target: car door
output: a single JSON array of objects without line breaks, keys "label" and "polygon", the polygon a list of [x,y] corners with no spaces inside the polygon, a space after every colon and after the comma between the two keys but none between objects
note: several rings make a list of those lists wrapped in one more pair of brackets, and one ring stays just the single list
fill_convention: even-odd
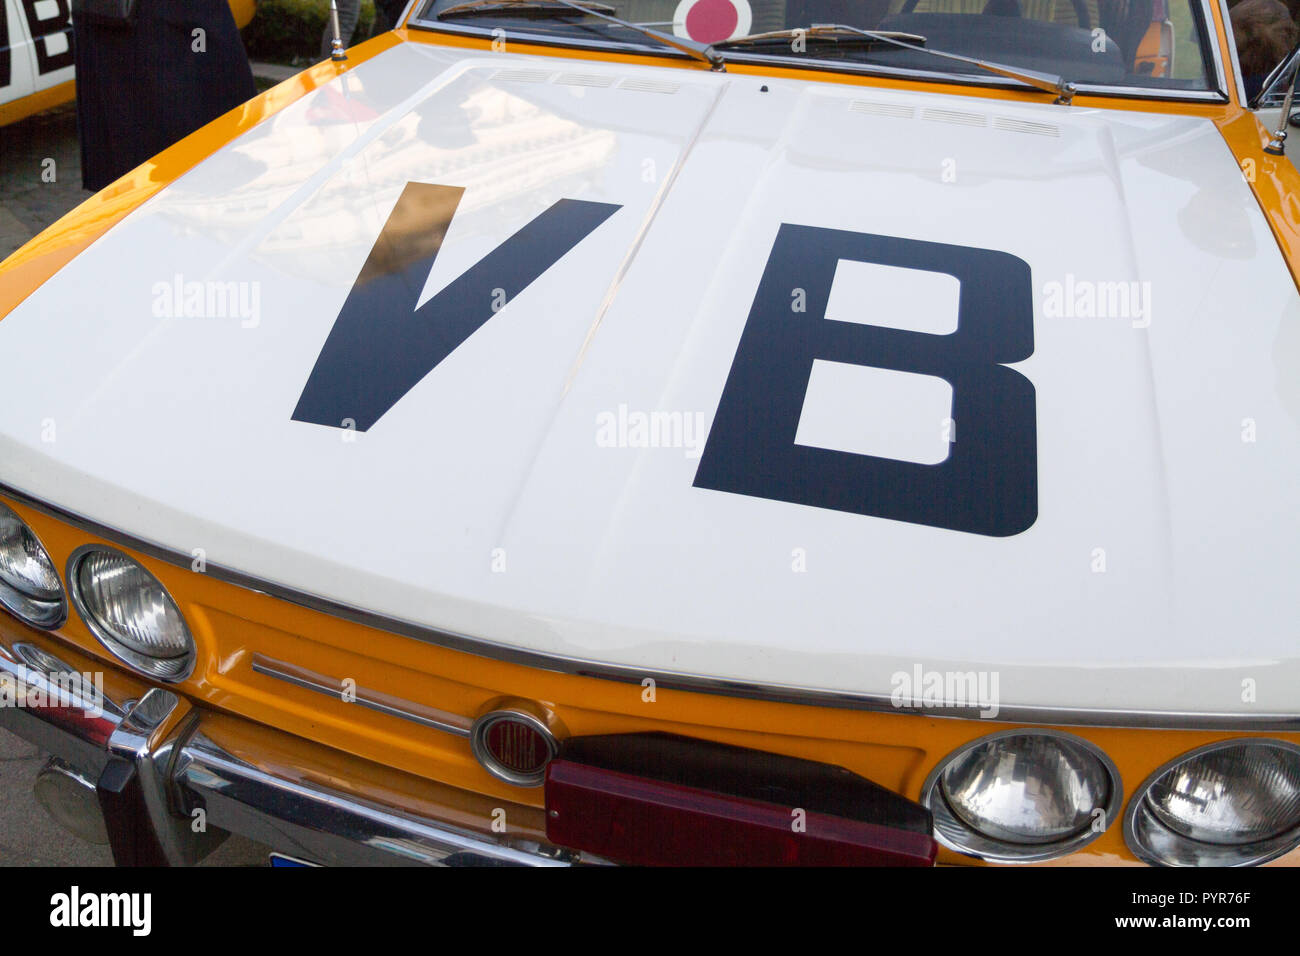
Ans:
[{"label": "car door", "polygon": [[74,73],[70,0],[17,0],[25,21],[29,43],[29,55],[34,71],[34,91],[38,92],[72,80]]},{"label": "car door", "polygon": [[26,28],[26,21],[18,0],[0,0],[0,107],[28,95],[35,91],[34,71],[30,53],[30,42]]}]

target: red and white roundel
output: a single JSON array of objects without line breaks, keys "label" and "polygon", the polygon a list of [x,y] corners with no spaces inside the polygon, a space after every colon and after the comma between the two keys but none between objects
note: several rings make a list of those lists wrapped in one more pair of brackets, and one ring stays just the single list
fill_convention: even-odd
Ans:
[{"label": "red and white roundel", "polygon": [[673,18],[673,31],[676,36],[708,43],[744,36],[750,32],[752,24],[752,11],[747,0],[680,0],[675,10]]}]

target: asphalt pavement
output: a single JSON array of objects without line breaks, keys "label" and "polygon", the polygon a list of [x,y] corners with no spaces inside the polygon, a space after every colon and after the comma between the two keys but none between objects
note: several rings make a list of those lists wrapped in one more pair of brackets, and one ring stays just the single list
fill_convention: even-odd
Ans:
[{"label": "asphalt pavement", "polygon": [[81,169],[74,105],[67,104],[0,129],[0,259],[5,258],[47,226],[91,195],[81,187]]}]

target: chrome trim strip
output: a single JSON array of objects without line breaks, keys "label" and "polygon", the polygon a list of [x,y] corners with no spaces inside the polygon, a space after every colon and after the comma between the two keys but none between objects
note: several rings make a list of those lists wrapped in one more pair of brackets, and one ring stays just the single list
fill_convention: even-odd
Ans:
[{"label": "chrome trim strip", "polygon": [[315,784],[282,778],[237,758],[204,735],[201,729],[183,745],[174,780],[186,797],[205,808],[210,825],[237,833],[282,852],[327,865],[484,865],[563,866],[575,861],[571,853],[530,841],[496,842],[483,835],[437,821],[424,819]]},{"label": "chrome trim strip", "polygon": [[[1205,33],[1210,41],[1210,48],[1207,52],[1211,55],[1218,90],[1227,98],[1228,83],[1222,57],[1222,50],[1219,44],[1220,34],[1216,27],[1211,8],[1211,0],[1200,0],[1199,7]],[[1223,22],[1228,23],[1226,15]]]},{"label": "chrome trim strip", "polygon": [[[637,668],[531,651],[396,619],[272,583],[208,562],[205,574],[227,583],[358,624],[476,656],[554,672],[635,684],[651,677],[659,688],[791,704],[978,720],[980,707],[962,708],[897,707],[887,695],[859,694],[790,685],[763,685],[722,678],[701,677],[677,672]],[[1159,729],[1188,729],[1218,731],[1300,732],[1300,713],[1231,714],[1001,705],[997,721],[1008,723]],[[34,497],[0,482],[0,493],[49,516],[192,573],[192,555],[140,539]]]},{"label": "chrome trim strip", "polygon": [[[727,50],[725,59],[731,63],[799,69],[817,73],[829,72],[984,88],[1023,90],[1025,84],[992,76],[967,75],[851,62],[802,59]],[[1227,85],[1217,42],[1212,42],[1210,51],[1216,88],[1211,90],[1161,90],[1099,84],[1077,84],[1076,96],[1092,95],[1163,102],[1191,102],[1226,103],[1231,101],[1226,92]],[[563,49],[601,50],[614,53],[657,56],[672,60],[688,61],[689,57],[658,45],[629,42],[599,41],[511,30],[507,35],[520,42]],[[409,20],[407,28],[429,32],[492,39],[492,28],[425,19],[422,11]],[[1213,29],[1213,22],[1209,10],[1209,0],[1201,0],[1200,5],[1208,31]],[[1215,31],[1210,39],[1218,40]]]},{"label": "chrome trim strip", "polygon": [[1244,83],[1244,78],[1241,69],[1228,7],[1225,0],[1218,0],[1219,9],[1225,29],[1226,44],[1229,51],[1230,60],[1236,80],[1236,88],[1240,104],[1248,108],[1248,103]]},{"label": "chrome trim strip", "polygon": [[[355,690],[355,703],[372,710],[465,738],[470,738],[472,720],[464,717],[358,686]],[[256,672],[332,698],[339,702],[345,702],[342,682],[321,674],[284,662],[271,659],[256,653],[252,660],[252,669]]]}]

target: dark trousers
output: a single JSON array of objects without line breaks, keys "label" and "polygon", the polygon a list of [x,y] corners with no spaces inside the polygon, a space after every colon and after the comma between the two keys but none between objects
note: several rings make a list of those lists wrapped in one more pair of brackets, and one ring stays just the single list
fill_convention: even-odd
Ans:
[{"label": "dark trousers", "polygon": [[76,66],[78,122],[82,156],[84,187],[97,191],[213,119],[245,102],[256,93],[256,85],[227,0],[137,0],[135,19],[127,25],[101,23],[73,13]]}]

